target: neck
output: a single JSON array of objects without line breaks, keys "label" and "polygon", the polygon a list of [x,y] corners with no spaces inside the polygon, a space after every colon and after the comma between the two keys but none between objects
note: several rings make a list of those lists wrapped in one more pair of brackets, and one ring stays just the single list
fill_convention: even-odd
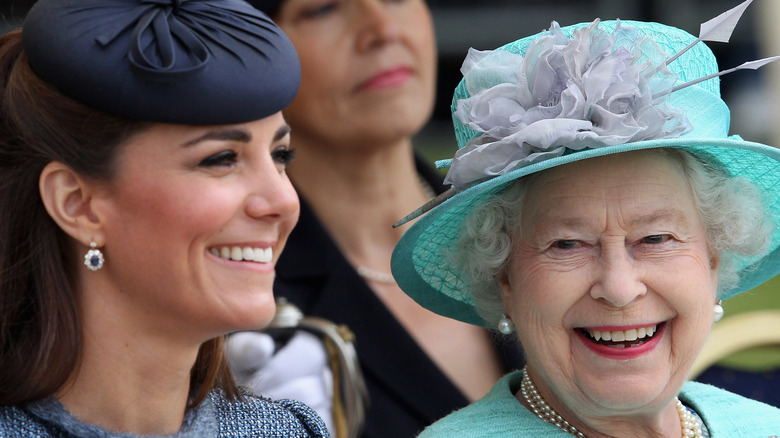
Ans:
[{"label": "neck", "polygon": [[411,141],[406,139],[385,147],[366,148],[358,151],[354,148],[309,147],[297,144],[298,153],[296,160],[289,168],[290,176],[300,194],[307,200],[337,244],[354,265],[362,265],[375,270],[389,272],[389,259],[393,248],[407,227],[392,228],[392,224],[430,199],[421,183],[414,164]]},{"label": "neck", "polygon": [[143,325],[112,310],[110,303],[90,303],[89,298],[83,301],[84,328],[82,356],[79,365],[65,386],[55,395],[70,413],[80,420],[111,430],[128,433],[161,435],[174,433],[180,429],[188,400],[191,370],[198,352],[199,344],[185,345],[165,340],[159,336],[144,331]]}]

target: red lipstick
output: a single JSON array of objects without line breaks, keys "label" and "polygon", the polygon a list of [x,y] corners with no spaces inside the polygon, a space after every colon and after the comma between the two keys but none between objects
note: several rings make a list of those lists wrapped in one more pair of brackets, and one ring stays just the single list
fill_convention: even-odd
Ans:
[{"label": "red lipstick", "polygon": [[[584,330],[575,330],[578,336],[585,346],[598,355],[609,359],[620,360],[634,359],[652,351],[659,343],[664,332],[666,323],[659,324],[655,333],[650,339],[635,346],[630,346],[630,343],[636,341],[626,342],[621,342],[599,343],[584,333]],[[616,331],[627,329],[624,327],[618,328],[616,327],[603,327],[599,329]]]}]

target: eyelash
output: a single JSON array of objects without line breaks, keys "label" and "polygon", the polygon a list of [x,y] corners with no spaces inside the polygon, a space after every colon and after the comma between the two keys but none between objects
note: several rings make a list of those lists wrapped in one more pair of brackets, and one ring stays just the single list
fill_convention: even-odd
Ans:
[{"label": "eyelash", "polygon": [[[228,167],[234,165],[237,161],[238,154],[236,152],[227,150],[217,153],[202,160],[198,165],[202,167],[208,167],[223,166]],[[273,161],[285,167],[291,163],[295,157],[297,151],[284,147],[280,147],[271,152],[271,157]]]},{"label": "eyelash", "polygon": [[[671,236],[667,234],[660,234],[656,235],[651,235],[647,236],[642,239],[641,238],[642,243],[654,245],[661,244],[666,242],[671,239]],[[661,239],[658,241],[654,242],[650,241],[652,239]]]},{"label": "eyelash", "polygon": [[283,147],[281,147],[274,150],[271,155],[273,160],[278,163],[286,167],[288,165],[294,160],[296,154],[296,150]]},{"label": "eyelash", "polygon": [[[653,245],[659,245],[665,243],[671,239],[671,236],[667,234],[658,234],[656,235],[651,235],[643,237],[640,241],[642,244]],[[582,246],[580,242],[576,240],[558,240],[553,243],[552,247],[557,250],[570,250],[575,249]]]},{"label": "eyelash", "polygon": [[227,151],[222,151],[206,158],[199,163],[199,166],[205,167],[224,166],[231,166],[237,162],[237,153],[230,150],[225,150]]},{"label": "eyelash", "polygon": [[561,240],[554,242],[553,247],[553,248],[563,250],[573,249],[579,246],[581,246],[578,241],[574,240]]}]

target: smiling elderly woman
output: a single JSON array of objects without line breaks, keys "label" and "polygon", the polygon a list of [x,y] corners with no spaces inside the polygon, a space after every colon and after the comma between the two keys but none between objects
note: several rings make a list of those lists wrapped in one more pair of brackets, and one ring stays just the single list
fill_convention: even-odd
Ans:
[{"label": "smiling elderly woman", "polygon": [[721,301],[772,278],[779,270],[777,218],[780,212],[780,150],[727,135],[729,114],[719,95],[718,80],[695,81],[718,71],[714,58],[707,47],[686,32],[655,23],[598,21],[562,28],[553,22],[550,30],[487,52],[472,51],[464,64],[464,79],[453,96],[455,128],[460,147],[447,178],[456,193],[414,224],[397,245],[392,270],[404,291],[426,307],[455,319],[497,328],[507,335],[515,330],[527,357],[526,369],[506,375],[485,398],[433,424],[420,436],[586,436],[590,437],[767,436],[780,433],[780,410],[707,385],[685,382],[689,371],[712,326],[722,315]]}]

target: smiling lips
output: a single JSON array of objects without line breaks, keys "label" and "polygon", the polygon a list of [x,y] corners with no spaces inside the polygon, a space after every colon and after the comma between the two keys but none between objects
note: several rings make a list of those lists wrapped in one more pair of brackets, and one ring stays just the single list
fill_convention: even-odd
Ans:
[{"label": "smiling lips", "polygon": [[638,327],[625,330],[601,330],[585,328],[579,329],[577,331],[586,346],[599,355],[604,357],[621,360],[634,358],[642,355],[650,351],[657,345],[661,338],[660,334],[663,330],[665,323],[661,323],[652,326]]},{"label": "smiling lips", "polygon": [[[602,340],[605,341],[612,341],[615,343],[619,343],[637,341],[636,345],[639,345],[653,336],[657,329],[657,325],[647,327],[643,327],[621,331],[603,331],[588,329],[584,329],[590,337],[597,342]],[[614,346],[620,348],[625,347],[619,344]],[[627,346],[635,346],[632,343]]]},{"label": "smiling lips", "polygon": [[227,260],[238,261],[247,261],[261,263],[270,263],[273,258],[273,251],[271,247],[265,248],[241,247],[235,246],[233,247],[213,247],[208,249],[210,253],[216,256]]}]

